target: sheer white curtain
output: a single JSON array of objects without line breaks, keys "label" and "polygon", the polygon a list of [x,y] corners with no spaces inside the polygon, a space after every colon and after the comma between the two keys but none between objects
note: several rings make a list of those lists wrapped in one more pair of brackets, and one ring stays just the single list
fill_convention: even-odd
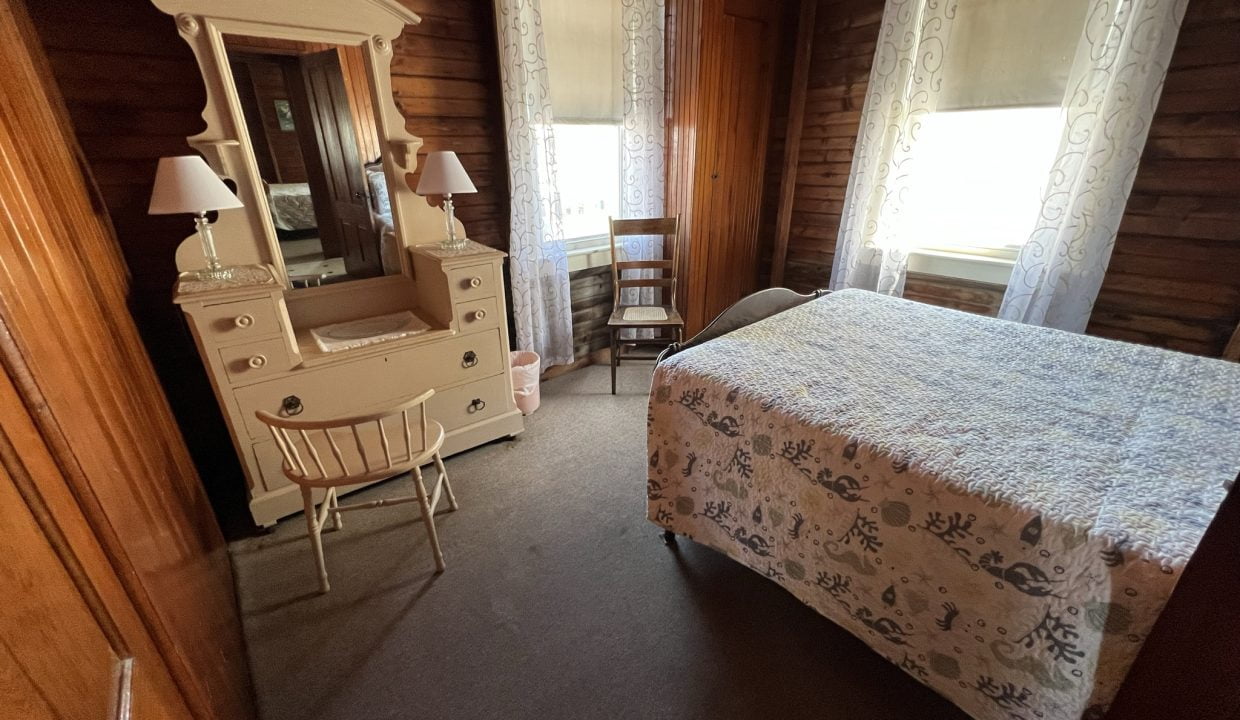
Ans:
[{"label": "sheer white curtain", "polygon": [[861,288],[897,296],[903,293],[907,267],[908,236],[900,231],[901,209],[912,169],[912,153],[923,118],[935,109],[942,83],[943,62],[956,14],[956,0],[888,0],[885,8],[862,115],[851,173],[845,194],[843,216],[834,259],[830,288]]},{"label": "sheer white curtain", "polygon": [[[623,113],[621,153],[621,216],[625,218],[661,217],[664,213],[665,181],[665,92],[664,59],[665,0],[622,0],[621,23],[624,33],[622,61]],[[661,259],[663,255],[662,238],[658,236],[631,236],[623,239],[623,249],[627,260]],[[628,288],[622,301],[628,304],[655,304],[657,288]]]},{"label": "sheer white curtain", "polygon": [[543,368],[574,361],[571,309],[566,248],[559,221],[559,200],[555,182],[555,154],[546,58],[538,0],[495,0],[501,81],[506,128],[511,205],[510,256],[511,292],[517,348],[540,353]]},{"label": "sheer white curtain", "polygon": [[1064,95],[1066,124],[1036,227],[1019,254],[999,314],[1001,318],[1078,332],[1085,330],[1107,266],[1188,0],[1093,0]]}]

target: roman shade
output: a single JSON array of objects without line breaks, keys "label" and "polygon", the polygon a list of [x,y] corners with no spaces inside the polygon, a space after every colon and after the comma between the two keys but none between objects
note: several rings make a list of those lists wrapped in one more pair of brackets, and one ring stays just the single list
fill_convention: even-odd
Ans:
[{"label": "roman shade", "polygon": [[959,0],[944,59],[941,94],[937,106],[939,111],[1022,106],[1057,106],[1061,104],[1069,73],[1083,30],[1088,0]]},{"label": "roman shade", "polygon": [[621,76],[624,36],[621,20],[621,2],[617,0],[542,0],[541,6],[553,116],[557,122],[595,122],[620,123],[623,113],[623,91]]}]

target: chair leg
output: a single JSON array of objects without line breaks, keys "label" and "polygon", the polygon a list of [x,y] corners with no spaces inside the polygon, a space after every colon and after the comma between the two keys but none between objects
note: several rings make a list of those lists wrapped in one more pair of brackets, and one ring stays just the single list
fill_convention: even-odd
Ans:
[{"label": "chair leg", "polygon": [[618,354],[619,350],[618,345],[618,331],[614,328],[610,328],[611,344],[611,394],[616,395],[616,383],[617,367],[619,359]]},{"label": "chair leg", "polygon": [[329,491],[329,505],[333,510],[331,514],[333,522],[333,530],[338,531],[343,529],[342,513],[336,510],[339,506],[337,494],[337,489],[333,487]]},{"label": "chair leg", "polygon": [[309,537],[315,557],[316,568],[318,573],[320,592],[327,593],[330,589],[325,563],[321,538],[321,527],[317,522],[312,492],[309,487],[302,486],[301,490]]},{"label": "chair leg", "polygon": [[440,454],[436,452],[433,457],[440,479],[444,486],[444,491],[448,501],[450,510],[456,511],[459,507],[452,491],[447,472]]},{"label": "chair leg", "polygon": [[445,568],[444,560],[439,543],[432,513],[420,468],[414,468],[411,475],[422,514],[422,518],[428,534],[435,562],[437,573],[442,573]]}]

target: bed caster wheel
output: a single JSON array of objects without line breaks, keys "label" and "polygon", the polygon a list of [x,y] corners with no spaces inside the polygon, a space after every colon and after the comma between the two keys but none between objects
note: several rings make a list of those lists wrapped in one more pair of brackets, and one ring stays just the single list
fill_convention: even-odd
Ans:
[{"label": "bed caster wheel", "polygon": [[669,530],[665,530],[662,534],[662,540],[664,544],[668,546],[672,546],[676,544],[676,537],[675,533]]}]

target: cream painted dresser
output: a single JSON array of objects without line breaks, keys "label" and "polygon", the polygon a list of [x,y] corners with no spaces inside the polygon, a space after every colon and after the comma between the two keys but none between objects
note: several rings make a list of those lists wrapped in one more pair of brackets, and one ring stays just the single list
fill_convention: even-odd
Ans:
[{"label": "cream painted dresser", "polygon": [[[445,250],[434,244],[408,248],[411,273],[290,291],[277,279],[275,267],[260,265],[246,266],[238,278],[225,282],[200,281],[185,273],[177,283],[174,298],[186,315],[248,481],[251,511],[256,523],[264,527],[303,509],[299,491],[283,475],[280,455],[266,427],[255,417],[256,410],[315,418],[339,417],[383,408],[432,387],[437,391],[428,404],[428,414],[445,426],[444,456],[523,431],[523,419],[515,405],[508,363],[508,346],[502,268],[503,253],[472,242],[463,250]],[[309,334],[312,327],[410,309],[432,328],[422,334],[329,353],[322,352]]]}]

